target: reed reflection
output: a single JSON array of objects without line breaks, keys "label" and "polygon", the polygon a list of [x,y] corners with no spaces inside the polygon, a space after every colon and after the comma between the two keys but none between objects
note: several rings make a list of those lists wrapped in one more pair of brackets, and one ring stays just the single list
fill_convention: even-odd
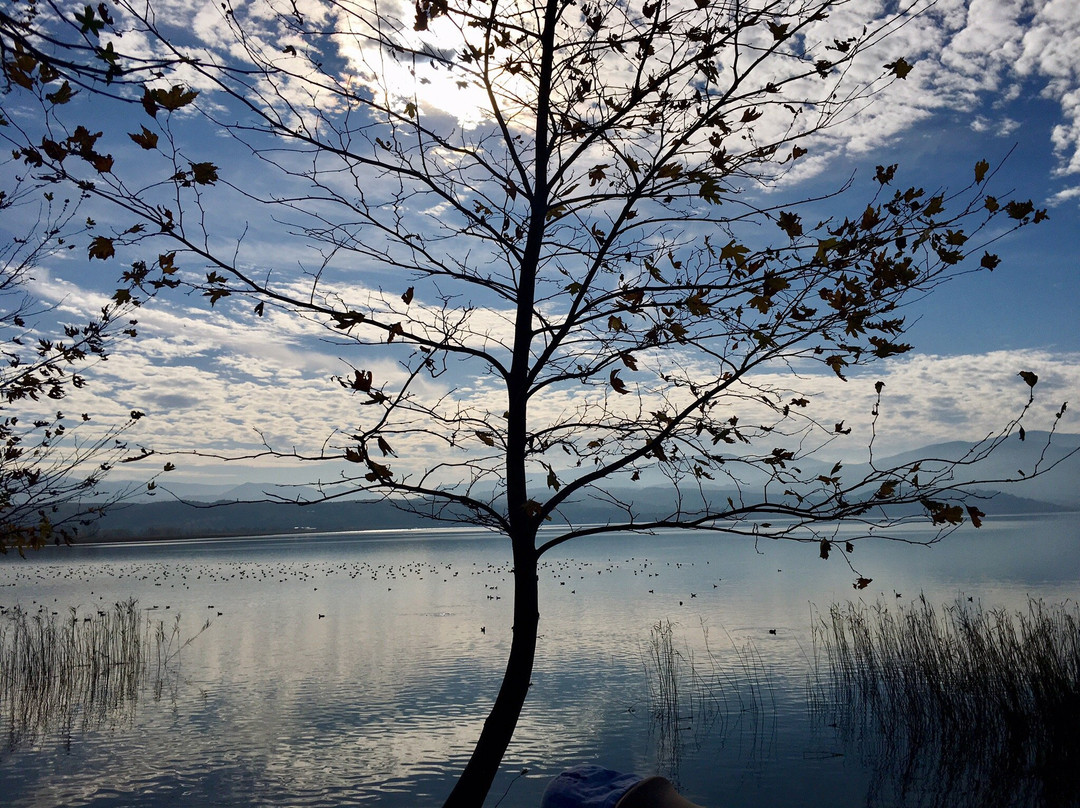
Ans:
[{"label": "reed reflection", "polygon": [[849,603],[832,606],[815,627],[815,648],[819,653],[819,677],[811,699],[823,720],[836,728],[845,748],[870,766],[872,787],[866,805],[979,807],[1080,805],[1080,735],[1075,731],[1080,719],[1080,608],[1074,603],[1049,606],[1032,599],[1025,613],[983,608],[976,602],[959,601],[938,611],[922,597],[907,609]]},{"label": "reed reflection", "polygon": [[643,655],[647,675],[650,715],[650,738],[655,751],[655,770],[675,783],[680,785],[680,768],[685,753],[699,750],[706,742],[721,751],[736,735],[747,766],[767,757],[776,731],[776,694],[769,670],[751,639],[739,646],[729,635],[730,647],[724,652],[714,650],[709,640],[709,628],[703,623],[701,627],[701,648],[695,651],[687,639],[678,636],[677,625],[670,620],[660,620],[652,628]]},{"label": "reed reflection", "polygon": [[[73,607],[63,615],[42,607],[32,612],[18,606],[0,611],[0,705],[8,752],[54,737],[68,747],[74,736],[107,727],[131,724],[140,696],[146,691],[156,703],[174,695],[178,684],[180,650],[194,639],[181,640],[179,615],[170,623],[152,620],[132,598],[105,609],[82,613]],[[208,620],[198,634],[211,626]]]}]

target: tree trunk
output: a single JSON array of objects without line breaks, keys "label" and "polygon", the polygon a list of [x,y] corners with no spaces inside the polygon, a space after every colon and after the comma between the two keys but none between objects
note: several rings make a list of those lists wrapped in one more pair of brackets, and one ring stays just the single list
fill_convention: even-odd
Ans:
[{"label": "tree trunk", "polygon": [[486,798],[514,732],[531,683],[539,623],[536,536],[539,518],[528,495],[527,460],[529,456],[528,409],[532,378],[531,370],[535,289],[547,224],[549,187],[548,166],[550,150],[548,125],[555,32],[562,0],[545,0],[545,15],[540,39],[541,55],[536,106],[535,157],[529,228],[518,276],[513,357],[507,380],[506,445],[506,491],[507,516],[514,561],[514,619],[512,644],[501,688],[468,763],[443,808],[480,808]]},{"label": "tree trunk", "polygon": [[530,547],[515,548],[514,587],[514,619],[512,643],[506,669],[499,693],[471,757],[453,790],[444,804],[444,808],[480,808],[485,800],[513,734],[529,689],[535,654],[539,616],[535,550]]}]

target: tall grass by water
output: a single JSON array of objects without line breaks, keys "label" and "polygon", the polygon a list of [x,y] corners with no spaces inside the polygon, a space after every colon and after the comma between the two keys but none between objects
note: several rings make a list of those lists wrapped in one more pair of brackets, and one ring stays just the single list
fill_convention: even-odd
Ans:
[{"label": "tall grass by water", "polygon": [[189,641],[181,641],[179,615],[169,625],[163,620],[152,620],[132,599],[105,609],[82,613],[73,608],[62,614],[41,609],[33,613],[17,606],[0,614],[0,704],[8,749],[15,749],[50,734],[69,740],[73,734],[131,719],[144,685],[150,685],[153,698],[160,699],[177,677],[180,651]]},{"label": "tall grass by water", "polygon": [[696,653],[685,638],[679,636],[676,624],[669,620],[660,620],[652,628],[643,655],[647,676],[651,726],[656,746],[657,766],[660,772],[677,782],[681,756],[686,745],[697,746],[707,737],[727,739],[737,732],[748,743],[750,756],[758,753],[768,737],[768,730],[775,730],[775,704],[773,686],[761,657],[751,640],[740,646],[732,640],[725,652],[715,651],[710,643],[708,627],[702,625],[702,648]]},{"label": "tall grass by water", "polygon": [[1075,602],[1050,606],[1032,599],[1026,611],[1012,612],[962,600],[938,609],[922,598],[906,607],[852,603],[833,605],[814,627],[816,669],[811,675],[811,705],[875,769],[875,788],[906,805],[993,806],[1080,806],[1080,667],[1080,610]]}]

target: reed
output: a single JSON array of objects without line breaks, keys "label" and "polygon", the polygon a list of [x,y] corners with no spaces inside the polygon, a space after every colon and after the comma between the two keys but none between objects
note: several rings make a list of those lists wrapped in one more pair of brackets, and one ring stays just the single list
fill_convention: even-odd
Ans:
[{"label": "reed", "polygon": [[1012,613],[961,600],[938,609],[921,597],[910,606],[901,608],[857,603],[836,604],[814,624],[815,658],[823,668],[811,687],[815,711],[877,763],[879,779],[890,781],[897,792],[923,794],[923,805],[1080,805],[1080,781],[1072,774],[1080,768],[1080,613],[1076,603],[1049,606],[1031,599],[1026,610]]},{"label": "reed", "polygon": [[685,638],[678,638],[677,624],[662,620],[653,625],[643,654],[647,679],[652,732],[655,738],[658,770],[677,782],[679,765],[686,746],[697,747],[708,737],[719,737],[722,744],[736,729],[749,732],[751,754],[758,753],[764,734],[762,730],[772,707],[771,716],[775,719],[774,690],[763,661],[751,640],[740,646],[730,637],[730,650],[726,653],[716,652],[710,644],[708,626],[702,625],[702,648],[696,653]]},{"label": "reed", "polygon": [[164,621],[152,621],[132,599],[114,604],[113,608],[84,614],[73,608],[63,615],[43,610],[31,613],[19,607],[4,612],[0,620],[0,698],[9,749],[14,749],[53,733],[66,737],[132,718],[143,684],[152,683],[155,698],[160,698],[175,678],[180,651],[189,641],[181,643],[179,615],[169,627]]}]

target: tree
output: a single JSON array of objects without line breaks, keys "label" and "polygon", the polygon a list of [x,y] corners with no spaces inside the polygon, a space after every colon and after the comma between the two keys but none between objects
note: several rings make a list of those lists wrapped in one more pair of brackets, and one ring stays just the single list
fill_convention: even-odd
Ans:
[{"label": "tree", "polygon": [[[169,26],[134,3],[88,6],[73,17],[8,16],[0,27],[12,81],[32,86],[46,64],[39,114],[55,128],[66,114],[66,140],[25,121],[15,151],[38,176],[76,185],[132,221],[96,243],[101,258],[154,237],[168,244],[153,268],[159,282],[199,289],[213,306],[280,307],[316,322],[363,358],[338,380],[357,404],[354,418],[314,451],[267,449],[265,453],[351,464],[341,481],[437,519],[466,520],[503,533],[514,549],[514,635],[505,677],[478,744],[447,805],[482,804],[513,732],[530,684],[538,625],[537,563],[542,554],[577,537],[604,532],[682,528],[808,542],[816,555],[850,561],[856,541],[835,542],[837,521],[862,523],[869,537],[917,517],[929,520],[943,534],[985,515],[965,494],[964,472],[1014,433],[1033,402],[1034,375],[1020,372],[1028,391],[1016,414],[959,461],[879,467],[870,444],[868,473],[803,473],[800,463],[838,450],[850,430],[799,390],[799,369],[824,366],[841,379],[858,367],[907,352],[902,304],[962,272],[996,268],[991,242],[1046,215],[1029,201],[999,199],[990,193],[991,166],[980,159],[960,192],[901,186],[894,164],[814,198],[779,201],[806,159],[829,132],[914,68],[902,55],[883,63],[875,50],[911,18],[914,7],[854,22],[844,0],[593,2],[419,0],[405,11],[343,2],[223,7],[212,38],[192,40],[193,24]],[[114,159],[64,105],[81,90],[129,105],[140,117],[125,130],[129,147]],[[261,225],[290,229],[296,253],[267,267],[256,242]],[[195,136],[208,124],[230,134],[238,148],[224,163]],[[613,516],[603,525],[578,524],[572,505],[585,500],[608,502]],[[272,224],[230,225],[229,211],[240,201],[258,201]],[[619,491],[661,483],[675,504],[663,511]],[[369,370],[376,356],[399,362],[396,373]],[[467,380],[467,391],[451,394],[446,379]],[[146,283],[151,269],[135,264],[135,279]],[[852,567],[857,589],[870,582]],[[852,184],[868,195],[851,203]],[[425,462],[406,453],[419,443]]]},{"label": "tree", "polygon": [[73,420],[54,408],[74,389],[85,387],[87,380],[77,369],[93,362],[106,360],[110,346],[122,326],[124,337],[135,337],[135,320],[129,319],[133,304],[111,304],[82,325],[55,323],[55,307],[43,304],[32,292],[33,272],[54,253],[72,248],[91,227],[91,223],[78,224],[79,199],[61,201],[25,178],[15,177],[0,194],[0,210],[10,216],[26,208],[34,208],[26,234],[0,245],[0,349],[4,362],[0,374],[0,553],[14,547],[20,554],[50,542],[71,542],[80,526],[100,515],[120,495],[102,496],[97,487],[112,466],[132,453],[121,438],[143,414],[134,410],[125,423],[105,427],[85,437],[91,418],[85,413]]}]

